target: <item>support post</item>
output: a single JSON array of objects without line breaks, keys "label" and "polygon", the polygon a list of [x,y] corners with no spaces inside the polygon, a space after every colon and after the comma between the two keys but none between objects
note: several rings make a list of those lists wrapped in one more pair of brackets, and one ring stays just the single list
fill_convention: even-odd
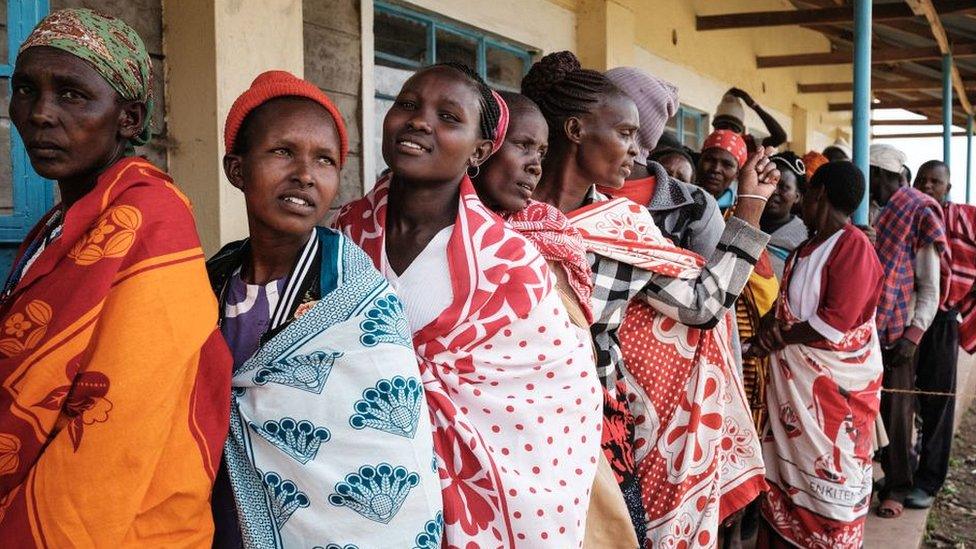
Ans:
[{"label": "support post", "polygon": [[224,244],[247,236],[248,230],[243,194],[228,183],[221,168],[224,151],[223,134],[225,118],[237,96],[249,87],[253,79],[264,70],[283,69],[302,77],[304,68],[303,4],[301,0],[279,0],[272,2],[257,0],[198,0],[165,2],[163,9],[163,52],[166,58],[167,125],[169,137],[175,142],[168,152],[169,173],[191,200],[202,245],[208,257]]},{"label": "support post", "polygon": [[[871,37],[872,0],[855,0],[854,24],[853,105],[853,161],[862,172],[867,183],[869,176],[869,158],[871,103]],[[862,200],[854,215],[854,223],[862,225],[868,225],[869,191],[868,184]]]},{"label": "support post", "polygon": [[971,204],[972,162],[972,158],[973,152],[972,148],[973,126],[974,117],[972,113],[967,116],[967,129],[966,133],[967,137],[967,142],[966,147],[967,151],[966,172],[966,179],[965,200],[966,204]]},{"label": "support post", "polygon": [[943,160],[947,165],[951,165],[950,161],[952,133],[952,115],[953,111],[952,96],[952,58],[951,54],[945,54],[942,59],[942,99],[943,129]]}]

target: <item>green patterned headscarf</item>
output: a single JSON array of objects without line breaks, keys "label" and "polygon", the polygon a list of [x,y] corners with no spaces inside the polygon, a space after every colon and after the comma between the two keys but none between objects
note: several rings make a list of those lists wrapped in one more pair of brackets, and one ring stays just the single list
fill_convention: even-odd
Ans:
[{"label": "green patterned headscarf", "polygon": [[132,145],[137,146],[147,143],[151,136],[150,122],[154,104],[152,89],[152,65],[143,41],[133,29],[120,19],[103,15],[89,9],[72,9],[55,10],[39,23],[21,46],[19,53],[36,46],[46,46],[63,50],[89,62],[125,100],[144,102],[147,110],[144,126],[139,134],[130,140]]}]

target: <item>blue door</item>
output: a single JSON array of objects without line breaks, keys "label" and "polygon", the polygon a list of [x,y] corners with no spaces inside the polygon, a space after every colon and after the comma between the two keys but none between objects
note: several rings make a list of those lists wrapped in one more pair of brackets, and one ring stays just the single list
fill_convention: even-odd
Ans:
[{"label": "blue door", "polygon": [[0,277],[5,278],[9,270],[18,246],[35,223],[54,204],[54,185],[36,174],[31,167],[23,144],[8,116],[9,99],[11,94],[10,79],[18,49],[34,27],[49,11],[48,0],[0,0],[0,8],[5,7],[5,17],[0,23],[0,59],[4,64],[0,65],[0,138]]}]

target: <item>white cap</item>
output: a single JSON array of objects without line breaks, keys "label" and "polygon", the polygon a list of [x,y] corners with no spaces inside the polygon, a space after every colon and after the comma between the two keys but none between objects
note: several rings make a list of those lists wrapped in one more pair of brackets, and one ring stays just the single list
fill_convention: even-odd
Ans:
[{"label": "white cap", "polygon": [[899,149],[891,145],[883,144],[872,144],[870,147],[869,164],[894,173],[901,173],[907,161],[907,155]]},{"label": "white cap", "polygon": [[852,148],[848,142],[843,138],[838,138],[833,142],[831,146],[840,150],[844,152],[848,158],[853,158]]}]

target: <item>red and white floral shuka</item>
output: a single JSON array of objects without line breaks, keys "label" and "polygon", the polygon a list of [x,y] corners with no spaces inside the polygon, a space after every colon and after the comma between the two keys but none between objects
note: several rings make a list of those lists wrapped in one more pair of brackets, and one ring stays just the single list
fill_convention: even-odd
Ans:
[{"label": "red and white floral shuka", "polygon": [[[480,202],[467,176],[461,181],[458,214],[447,248],[453,303],[431,323],[413,334],[431,414],[444,500],[445,548],[580,547],[600,446],[601,394],[586,333],[572,325],[554,287],[554,279],[538,250]],[[336,224],[371,257],[381,271],[385,273],[385,221],[390,178],[386,176],[365,197],[344,207]]]},{"label": "red and white floral shuka", "polygon": [[777,311],[778,319],[788,325],[805,321],[825,338],[805,345],[790,345],[772,354],[766,397],[770,422],[762,443],[770,490],[764,498],[762,511],[766,520],[781,537],[800,547],[858,549],[862,547],[864,523],[870,502],[872,485],[872,445],[875,420],[879,411],[882,364],[874,313],[881,290],[882,270],[868,239],[851,224],[818,245],[802,244],[786,264]]},{"label": "red and white floral shuka", "polygon": [[[674,309],[658,303],[652,293],[633,300],[627,307],[624,325],[619,332],[624,356],[621,374],[628,404],[637,422],[634,445],[643,501],[647,517],[647,547],[715,547],[719,521],[747,505],[765,488],[763,464],[758,440],[740,380],[736,374],[731,344],[732,316],[726,312],[715,329],[692,329],[666,314]],[[701,276],[704,262],[699,255],[672,245],[660,232],[647,210],[627,199],[593,203],[570,214],[571,223],[580,230],[589,251],[675,280],[694,281]]]}]

